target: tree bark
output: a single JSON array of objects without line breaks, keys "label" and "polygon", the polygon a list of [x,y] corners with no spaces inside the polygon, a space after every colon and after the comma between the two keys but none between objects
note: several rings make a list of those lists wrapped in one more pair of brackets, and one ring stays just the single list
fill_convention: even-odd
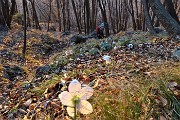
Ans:
[{"label": "tree bark", "polygon": [[78,28],[79,33],[81,33],[80,22],[77,15],[76,6],[74,0],[71,0],[73,8],[73,9],[75,16]]},{"label": "tree bark", "polygon": [[92,0],[92,4],[91,2],[92,7],[91,18],[91,31],[93,31],[96,27],[96,21],[97,11],[97,7],[96,3],[97,5],[97,0]]},{"label": "tree bark", "polygon": [[25,3],[26,5],[26,0],[22,0],[23,6],[24,22],[24,39],[23,50],[22,50],[24,62],[25,62],[26,48],[26,32],[27,28],[26,19],[26,8]]},{"label": "tree bark", "polygon": [[156,33],[153,26],[150,15],[149,14],[147,2],[146,0],[142,0],[142,2],[144,6],[144,10],[145,20],[147,27],[148,28],[150,33],[152,34],[156,34]]},{"label": "tree bark", "polygon": [[133,27],[134,30],[138,30],[137,29],[135,18],[134,11],[133,1],[131,0],[129,0],[129,5],[131,9],[132,10],[129,10],[132,17]]},{"label": "tree bark", "polygon": [[168,12],[169,11],[166,11],[164,7],[160,1],[161,0],[149,0],[149,2],[153,12],[154,12],[157,17],[162,25],[166,30],[169,34],[174,35],[180,35],[180,25],[176,22],[178,21],[174,20]]},{"label": "tree bark", "polygon": [[50,0],[49,3],[50,8],[49,9],[48,22],[48,26],[47,31],[49,31],[49,26],[51,18],[52,5],[52,0]]},{"label": "tree bark", "polygon": [[0,19],[2,19],[2,21],[3,25],[5,25],[9,28],[10,28],[12,19],[13,14],[14,16],[16,5],[16,1],[15,0],[11,0],[11,7],[8,0],[0,0],[0,4],[1,8],[0,6],[1,11],[0,9],[1,13],[1,17],[3,18],[1,18]]},{"label": "tree bark", "polygon": [[177,21],[180,26],[180,23],[177,15],[175,10],[174,5],[172,1],[173,0],[165,0],[165,4],[164,2],[166,9],[172,17],[173,18]]},{"label": "tree bark", "polygon": [[16,5],[16,1],[15,0],[11,0],[11,5],[12,3],[10,13],[8,21],[8,27],[10,28],[11,23],[12,19],[13,14],[14,16]]},{"label": "tree bark", "polygon": [[66,19],[65,6],[65,0],[60,1],[62,2],[62,13],[63,25],[63,30],[65,33],[66,29]]},{"label": "tree bark", "polygon": [[107,19],[105,6],[102,0],[98,0],[99,4],[99,5],[103,19],[104,22],[105,32],[107,38],[109,35],[109,29]]},{"label": "tree bark", "polygon": [[38,18],[35,6],[34,1],[35,0],[29,0],[31,4],[32,8],[33,15],[33,19],[35,22],[36,29],[40,29],[41,31],[41,27],[40,27]]},{"label": "tree bark", "polygon": [[86,29],[88,35],[90,31],[90,9],[89,0],[85,0],[85,4],[86,12],[86,27],[87,31]]},{"label": "tree bark", "polygon": [[2,8],[3,4],[2,6],[2,0],[0,0],[0,25],[4,25],[3,26],[5,25],[5,21]]},{"label": "tree bark", "polygon": [[59,27],[58,28],[60,32],[61,30],[61,22],[60,13],[60,9],[59,0],[56,0],[57,10],[58,14],[57,18],[58,16],[58,21]]},{"label": "tree bark", "polygon": [[70,4],[69,0],[67,0],[66,5],[66,13],[67,11],[66,15],[67,13],[67,18],[66,22],[67,26],[67,30],[70,31],[71,24],[69,23],[71,23],[70,16]]}]

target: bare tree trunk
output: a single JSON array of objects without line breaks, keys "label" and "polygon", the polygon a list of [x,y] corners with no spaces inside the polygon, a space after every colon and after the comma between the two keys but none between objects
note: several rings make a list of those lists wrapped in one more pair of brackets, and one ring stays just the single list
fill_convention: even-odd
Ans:
[{"label": "bare tree trunk", "polygon": [[150,5],[153,11],[159,20],[160,22],[169,34],[174,35],[180,35],[180,26],[177,22],[177,21],[173,19],[169,13],[167,12],[162,4],[159,0],[149,0]]},{"label": "bare tree trunk", "polygon": [[52,0],[49,0],[49,9],[48,22],[48,26],[47,31],[49,31],[49,26],[51,18],[52,5],[50,4],[52,4]]},{"label": "bare tree trunk", "polygon": [[38,18],[35,6],[34,1],[35,0],[29,0],[31,3],[33,15],[33,19],[35,22],[36,29],[40,29],[41,31],[41,27],[40,27]]},{"label": "bare tree trunk", "polygon": [[87,32],[86,19],[86,9],[85,5],[86,6],[84,1],[84,8],[83,6],[84,14],[83,18],[84,20],[84,31],[86,35]]},{"label": "bare tree trunk", "polygon": [[146,0],[142,0],[142,2],[144,6],[144,10],[145,20],[147,27],[149,30],[151,34],[156,34],[156,33],[153,26],[150,15],[149,16],[148,6]]},{"label": "bare tree trunk", "polygon": [[86,29],[88,35],[90,31],[90,9],[89,0],[85,0],[85,4],[86,12],[86,27],[87,31]]},{"label": "bare tree trunk", "polygon": [[177,21],[180,26],[180,23],[177,15],[175,10],[174,5],[172,1],[173,0],[165,0],[165,5],[166,9],[172,17],[173,18]]},{"label": "bare tree trunk", "polygon": [[9,1],[7,0],[0,0],[0,3],[2,7],[1,8],[0,7],[3,20],[3,23],[6,24],[7,27],[10,28],[12,19],[13,14],[14,16],[16,5],[16,1],[15,0],[11,0],[11,6],[9,5]]},{"label": "bare tree trunk", "polygon": [[73,9],[75,16],[78,28],[79,33],[81,34],[80,22],[77,15],[76,6],[74,0],[71,0],[73,8]]},{"label": "bare tree trunk", "polygon": [[65,33],[66,29],[66,22],[65,9],[65,0],[62,0],[62,8],[63,20],[63,30]]},{"label": "bare tree trunk", "polygon": [[96,13],[97,9],[97,5],[95,4],[97,4],[97,0],[92,0],[92,4],[91,2],[92,6],[92,10],[91,17],[91,31],[93,31],[96,27],[96,17],[97,13],[96,15],[97,11]]},{"label": "bare tree trunk", "polygon": [[61,31],[61,22],[60,13],[60,9],[59,0],[56,0],[57,10],[58,14],[57,18],[58,16],[58,23],[59,25],[58,30]]},{"label": "bare tree trunk", "polygon": [[11,0],[11,8],[8,22],[9,29],[11,24],[12,18],[13,14],[14,16],[16,5],[16,1],[15,0]]},{"label": "bare tree trunk", "polygon": [[71,22],[70,19],[70,5],[69,0],[67,0],[66,6],[67,16],[67,21],[66,19],[67,23],[67,30],[70,31],[71,24],[69,23]]},{"label": "bare tree trunk", "polygon": [[[113,10],[110,8],[113,8],[113,5],[112,5],[111,6],[111,1],[110,0],[106,1],[108,2],[108,6],[109,14],[110,18],[111,26],[113,33],[116,33],[115,28],[115,22],[113,18],[112,17]],[[113,2],[112,0],[112,4],[113,4]],[[118,17],[117,15],[116,17]],[[116,1],[117,3],[117,0]],[[117,8],[117,7],[116,6],[116,8]]]},{"label": "bare tree trunk", "polygon": [[29,14],[29,12],[27,2],[26,0],[25,6],[26,10],[27,14],[26,12],[27,16],[27,27],[31,27],[30,19]]},{"label": "bare tree trunk", "polygon": [[135,30],[137,30],[136,22],[134,14],[134,10],[133,7],[134,9],[133,2],[132,0],[129,0],[129,4],[131,9],[130,11],[131,17],[132,15],[133,28]]},{"label": "bare tree trunk", "polygon": [[116,33],[118,31],[119,27],[119,20],[120,22],[119,18],[118,20],[120,12],[118,10],[120,9],[118,9],[120,5],[119,1],[118,3],[119,0],[116,0],[115,4],[116,2],[116,5],[115,10],[116,8],[115,12],[116,10],[116,22],[115,20],[116,24],[115,22],[116,26]]},{"label": "bare tree trunk", "polygon": [[102,0],[98,0],[99,4],[99,5],[103,19],[104,22],[105,32],[107,38],[110,34],[109,33],[109,29],[107,20],[106,11],[105,4]]},{"label": "bare tree trunk", "polygon": [[27,28],[26,21],[26,8],[25,3],[26,5],[26,0],[22,0],[23,6],[24,22],[24,39],[23,52],[22,50],[23,56],[24,62],[25,62],[26,48],[26,32]]}]

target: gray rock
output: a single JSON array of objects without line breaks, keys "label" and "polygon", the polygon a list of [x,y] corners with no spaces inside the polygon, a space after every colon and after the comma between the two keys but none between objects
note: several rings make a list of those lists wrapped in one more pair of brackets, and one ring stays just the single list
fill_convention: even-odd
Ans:
[{"label": "gray rock", "polygon": [[2,66],[4,67],[3,76],[8,79],[12,81],[16,80],[16,78],[21,77],[25,77],[26,76],[26,72],[21,68],[17,66]]},{"label": "gray rock", "polygon": [[173,53],[172,56],[172,58],[176,61],[180,61],[180,48],[176,48]]},{"label": "gray rock", "polygon": [[36,73],[35,74],[36,78],[40,77],[44,77],[42,76],[47,75],[51,73],[51,66],[50,65],[46,65],[44,66],[40,66],[36,69]]},{"label": "gray rock", "polygon": [[71,42],[69,43],[73,43],[77,44],[86,42],[86,41],[88,37],[87,36],[77,35],[73,35],[75,36],[71,37],[69,41]]},{"label": "gray rock", "polygon": [[96,31],[91,32],[88,36],[88,38],[97,38],[97,34]]},{"label": "gray rock", "polygon": [[71,35],[70,34],[72,33],[69,31],[64,31],[66,32],[62,32],[61,36]]},{"label": "gray rock", "polygon": [[155,27],[154,30],[155,28],[156,33],[160,33],[165,31],[163,29],[159,27]]}]

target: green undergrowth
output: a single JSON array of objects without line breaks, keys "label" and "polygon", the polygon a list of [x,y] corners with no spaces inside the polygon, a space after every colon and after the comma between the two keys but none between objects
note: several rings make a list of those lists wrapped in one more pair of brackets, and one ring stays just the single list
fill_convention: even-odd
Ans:
[{"label": "green undergrowth", "polygon": [[59,75],[53,75],[55,76],[51,79],[49,79],[43,82],[38,86],[34,88],[29,90],[29,92],[35,93],[38,97],[41,97],[47,88],[51,88],[52,87],[56,84],[60,82],[61,82],[61,76]]},{"label": "green undergrowth", "polygon": [[[173,91],[167,88],[167,84],[172,81],[179,82],[179,70],[180,66],[177,64],[168,63],[163,65],[159,67],[159,71],[157,71],[157,68],[152,68],[156,71],[156,75],[151,76],[151,77],[139,75],[137,74],[134,76],[133,81],[126,81],[128,82],[122,81],[117,79],[117,81],[107,85],[107,86],[102,89],[95,90],[94,97],[92,98],[92,102],[94,109],[94,110],[93,114],[89,115],[92,119],[97,120],[101,119],[106,120],[137,120],[158,119],[162,119],[162,118],[178,120],[180,117],[180,102],[177,97]],[[162,67],[164,66],[168,66],[166,67]]]}]

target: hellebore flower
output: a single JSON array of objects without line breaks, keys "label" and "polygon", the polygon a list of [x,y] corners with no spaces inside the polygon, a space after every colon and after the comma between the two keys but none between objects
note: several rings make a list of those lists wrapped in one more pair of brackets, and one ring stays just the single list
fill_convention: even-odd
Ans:
[{"label": "hellebore flower", "polygon": [[83,114],[89,114],[93,112],[93,110],[91,104],[86,100],[89,99],[93,94],[93,90],[92,88],[88,86],[82,87],[81,86],[80,82],[78,80],[74,79],[69,85],[68,87],[68,91],[63,91],[59,96],[60,99],[63,105],[67,106],[67,111],[69,115],[76,118],[76,115],[77,111],[78,111]]},{"label": "hellebore flower", "polygon": [[105,55],[103,56],[103,60],[107,61],[106,62],[106,64],[109,64],[111,62],[110,57],[111,56]]}]

